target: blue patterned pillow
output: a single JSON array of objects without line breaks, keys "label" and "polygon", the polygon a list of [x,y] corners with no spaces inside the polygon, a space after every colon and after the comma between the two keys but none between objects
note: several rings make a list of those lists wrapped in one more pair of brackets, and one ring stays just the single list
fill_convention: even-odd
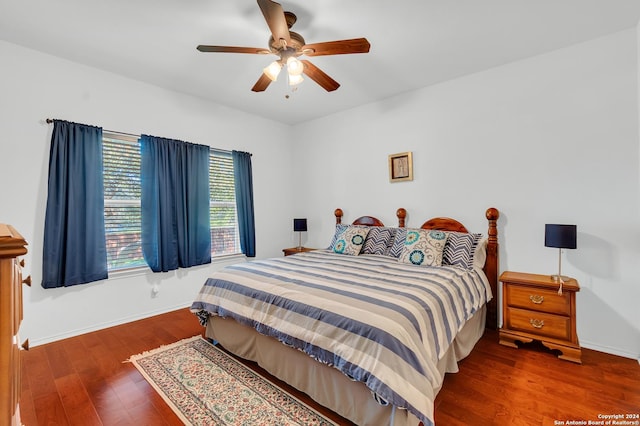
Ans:
[{"label": "blue patterned pillow", "polygon": [[442,262],[444,248],[447,240],[447,235],[444,231],[419,229],[412,229],[407,231],[404,247],[401,255],[399,261],[403,263],[407,263],[424,266],[440,266]]},{"label": "blue patterned pillow", "polygon": [[369,227],[355,226],[350,226],[338,237],[333,250],[336,253],[350,255],[359,255],[363,247],[367,235],[369,231]]},{"label": "blue patterned pillow", "polygon": [[407,233],[407,228],[397,228],[395,232],[395,238],[393,244],[390,249],[389,255],[396,258],[400,258],[404,245]]},{"label": "blue patterned pillow", "polygon": [[367,235],[363,249],[361,254],[388,255],[392,245],[393,245],[395,234],[395,228],[381,227],[371,227]]},{"label": "blue patterned pillow", "polygon": [[474,253],[479,242],[482,236],[481,234],[466,233],[452,232],[448,232],[448,236],[444,250],[442,265],[449,265],[461,267],[466,269],[470,269],[473,267]]},{"label": "blue patterned pillow", "polygon": [[348,225],[340,224],[336,224],[335,231],[329,246],[328,249],[333,251],[335,247],[335,245],[339,237],[348,227]]}]

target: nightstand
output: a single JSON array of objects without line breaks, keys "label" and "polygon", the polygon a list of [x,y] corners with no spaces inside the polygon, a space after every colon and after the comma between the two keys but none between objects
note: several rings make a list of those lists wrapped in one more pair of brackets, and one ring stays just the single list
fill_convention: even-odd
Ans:
[{"label": "nightstand", "polygon": [[576,330],[576,294],[580,289],[578,282],[574,278],[564,282],[562,295],[558,294],[559,283],[553,280],[550,275],[542,275],[505,271],[499,278],[503,285],[502,301],[503,311],[503,324],[499,332],[500,344],[517,348],[516,341],[528,343],[534,340],[540,341],[547,348],[560,351],[559,358],[581,364],[581,351]]},{"label": "nightstand", "polygon": [[299,247],[294,247],[292,248],[286,248],[282,250],[284,254],[284,256],[287,256],[292,255],[298,253],[307,252],[311,251],[316,250],[315,248]]}]

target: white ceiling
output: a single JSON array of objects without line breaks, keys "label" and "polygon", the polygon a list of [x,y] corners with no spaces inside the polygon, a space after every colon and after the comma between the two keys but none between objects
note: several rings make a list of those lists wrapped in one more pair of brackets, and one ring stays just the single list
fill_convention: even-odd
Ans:
[{"label": "white ceiling", "polygon": [[372,45],[369,53],[308,58],[342,85],[337,91],[329,93],[307,78],[295,93],[291,93],[282,77],[261,94],[250,91],[263,69],[276,56],[197,52],[196,45],[203,44],[266,48],[270,32],[255,0],[0,0],[0,39],[159,86],[197,96],[244,111],[289,124],[299,123],[419,88],[588,40],[637,25],[640,15],[640,0],[359,0],[282,0],[283,9],[296,13],[298,20],[291,30],[301,33],[307,43],[366,37]]}]

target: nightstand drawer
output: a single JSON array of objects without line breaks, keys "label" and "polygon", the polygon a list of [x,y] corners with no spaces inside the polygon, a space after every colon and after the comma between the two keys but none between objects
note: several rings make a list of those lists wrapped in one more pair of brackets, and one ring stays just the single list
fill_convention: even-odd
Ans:
[{"label": "nightstand drawer", "polygon": [[509,329],[513,330],[517,330],[532,334],[536,334],[541,336],[563,340],[571,340],[571,318],[563,316],[528,310],[515,308],[507,308],[505,322]]},{"label": "nightstand drawer", "polygon": [[556,291],[544,289],[528,287],[524,286],[510,285],[506,292],[507,304],[511,307],[516,307],[544,312],[569,316],[571,312],[571,304],[570,295],[567,291],[560,296]]}]

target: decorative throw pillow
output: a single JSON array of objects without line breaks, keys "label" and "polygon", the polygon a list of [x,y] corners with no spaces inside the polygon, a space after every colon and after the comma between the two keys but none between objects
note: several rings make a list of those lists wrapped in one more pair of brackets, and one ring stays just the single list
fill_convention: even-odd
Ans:
[{"label": "decorative throw pillow", "polygon": [[447,240],[447,233],[435,230],[412,229],[407,231],[404,247],[401,255],[399,259],[400,262],[426,266],[440,266],[442,262],[444,248]]},{"label": "decorative throw pillow", "polygon": [[474,253],[482,235],[480,234],[453,232],[448,232],[448,236],[444,250],[443,257],[443,265],[449,265],[461,267],[467,269],[471,269],[473,266]]},{"label": "decorative throw pillow", "polygon": [[328,249],[333,251],[335,247],[335,245],[338,239],[344,232],[348,227],[348,225],[340,224],[336,224],[335,231],[329,246]]},{"label": "decorative throw pillow", "polygon": [[392,245],[389,251],[389,255],[396,258],[400,258],[403,250],[406,237],[407,233],[407,228],[397,228],[395,232],[395,237]]},{"label": "decorative throw pillow", "polygon": [[362,250],[367,235],[369,231],[369,227],[353,226],[349,226],[338,238],[333,250],[335,253],[351,255],[358,255]]},{"label": "decorative throw pillow", "polygon": [[395,228],[381,227],[371,227],[367,235],[362,252],[362,254],[388,255],[392,245],[393,245],[395,234]]}]

